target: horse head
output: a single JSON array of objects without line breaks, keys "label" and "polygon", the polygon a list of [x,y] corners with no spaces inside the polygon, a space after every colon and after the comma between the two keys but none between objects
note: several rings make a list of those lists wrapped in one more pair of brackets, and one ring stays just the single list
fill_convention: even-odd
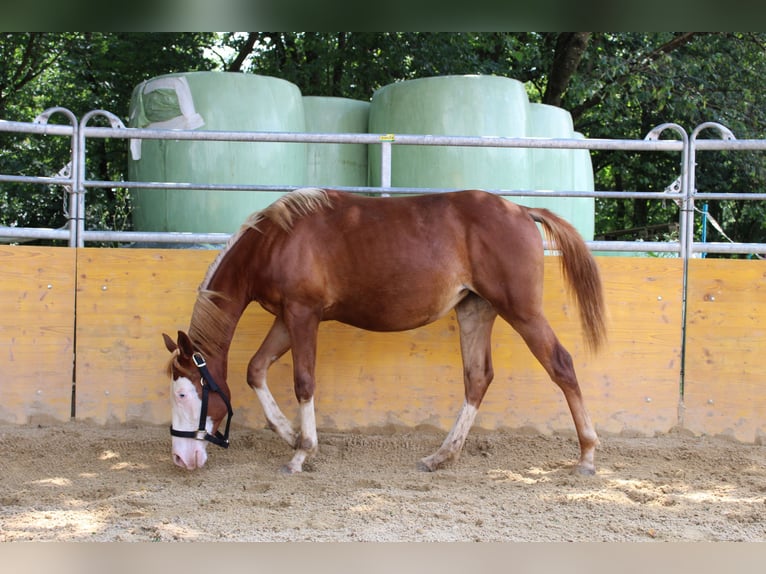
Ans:
[{"label": "horse head", "polygon": [[[228,434],[232,413],[229,398],[220,388],[211,372],[221,371],[212,367],[208,368],[207,359],[196,349],[186,333],[179,331],[177,341],[173,341],[167,334],[163,334],[165,346],[173,354],[168,369],[171,379],[171,394],[172,420],[171,427],[173,460],[176,465],[189,470],[202,467],[207,459],[206,442],[211,442],[225,448],[228,447]],[[218,430],[223,420],[228,415],[226,428],[223,434]]]}]

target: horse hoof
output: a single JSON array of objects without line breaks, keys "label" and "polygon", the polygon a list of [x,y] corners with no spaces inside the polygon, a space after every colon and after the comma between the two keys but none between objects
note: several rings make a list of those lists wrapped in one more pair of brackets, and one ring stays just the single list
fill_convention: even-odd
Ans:
[{"label": "horse hoof", "polygon": [[594,476],[596,472],[594,466],[578,464],[573,468],[572,473],[581,476]]},{"label": "horse hoof", "polygon": [[287,475],[291,475],[296,474],[302,472],[302,468],[294,466],[288,463],[282,466],[279,470],[280,474]]},{"label": "horse hoof", "polygon": [[416,466],[419,471],[426,472],[433,472],[438,468],[430,462],[426,461],[426,459],[421,459]]}]

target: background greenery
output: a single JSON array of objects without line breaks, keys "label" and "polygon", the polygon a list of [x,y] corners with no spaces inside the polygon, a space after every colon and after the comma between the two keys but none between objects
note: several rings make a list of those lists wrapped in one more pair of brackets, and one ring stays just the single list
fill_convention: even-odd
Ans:
[{"label": "background greenery", "polygon": [[[400,80],[443,74],[495,74],[525,81],[530,100],[560,106],[571,111],[576,130],[592,138],[642,138],[654,125],[675,121],[689,131],[704,121],[717,121],[729,127],[738,138],[763,138],[766,125],[766,33],[556,33],[514,32],[291,33],[279,32],[229,33],[17,33],[0,33],[0,120],[29,121],[49,106],[65,106],[79,117],[93,109],[106,109],[126,119],[131,91],[141,81],[164,73],[200,70],[221,70],[278,76],[296,83],[305,95],[326,95],[368,100],[378,87]],[[678,154],[593,152],[596,189],[662,191],[679,174]],[[632,229],[619,238],[660,239],[669,232],[660,226],[678,221],[677,207],[672,202],[620,199],[597,201],[596,235]],[[0,183],[0,225],[60,227],[65,223],[62,190]],[[762,153],[709,153],[696,176],[699,191],[763,192],[766,178]],[[68,160],[68,142],[63,139],[0,135],[0,174],[55,175]],[[766,207],[758,202],[719,201],[710,203],[710,212],[736,241],[766,242]],[[87,228],[130,229],[130,196],[120,188],[89,192]],[[88,179],[124,180],[127,158],[124,141],[96,140],[89,142]],[[709,240],[722,240],[711,228]]]}]

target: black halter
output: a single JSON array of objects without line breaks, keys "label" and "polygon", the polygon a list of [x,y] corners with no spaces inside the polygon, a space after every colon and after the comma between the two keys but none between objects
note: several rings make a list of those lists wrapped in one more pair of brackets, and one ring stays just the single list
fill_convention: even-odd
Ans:
[{"label": "black halter", "polygon": [[[223,448],[228,448],[229,444],[229,430],[233,412],[229,399],[221,390],[215,382],[206,365],[204,357],[197,352],[192,355],[193,360],[199,371],[201,376],[202,396],[202,402],[198,430],[194,431],[179,431],[170,427],[170,435],[183,438],[192,438],[198,440],[206,440]],[[224,434],[222,434],[218,431],[213,435],[209,434],[206,429],[206,425],[208,401],[209,390],[219,394],[228,409],[228,415]]]}]

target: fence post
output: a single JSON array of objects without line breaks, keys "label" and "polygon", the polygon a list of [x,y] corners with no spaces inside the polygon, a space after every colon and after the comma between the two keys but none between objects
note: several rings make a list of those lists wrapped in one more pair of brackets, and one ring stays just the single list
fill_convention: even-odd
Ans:
[{"label": "fence post", "polygon": [[[390,189],[392,181],[391,173],[392,143],[396,137],[392,134],[388,134],[380,137],[381,145],[381,187]],[[383,193],[382,196],[388,196],[388,193]]]},{"label": "fence post", "polygon": [[689,195],[688,191],[690,182],[688,164],[689,146],[689,138],[685,129],[679,125],[674,123],[665,123],[657,126],[650,131],[644,139],[651,141],[658,141],[663,131],[668,130],[673,131],[679,135],[683,143],[682,157],[680,166],[681,170],[681,191],[683,195],[682,202],[680,206],[681,212],[679,216],[679,230],[680,256],[685,258],[688,250],[688,240],[689,236],[687,228],[689,222],[686,217]]},{"label": "fence post", "polygon": [[680,365],[680,381],[679,426],[684,427],[685,370],[687,343],[687,303],[689,271],[689,259],[694,255],[694,218],[696,186],[696,143],[697,137],[702,130],[709,128],[716,128],[723,139],[736,139],[729,129],[715,122],[706,122],[696,127],[686,142],[684,148],[685,164],[683,169],[686,175],[682,180],[683,202],[681,216],[684,223],[682,227],[683,284],[682,303],[682,335]]},{"label": "fence post", "polygon": [[650,140],[658,140],[662,132],[669,129],[680,135],[683,142],[681,165],[681,191],[683,196],[680,204],[679,227],[680,256],[682,260],[681,317],[680,365],[679,370],[679,398],[677,416],[679,426],[684,427],[684,395],[685,373],[686,337],[687,313],[688,274],[688,259],[691,253],[691,245],[693,241],[693,201],[692,192],[694,179],[693,174],[694,164],[689,162],[690,152],[689,138],[687,132],[678,124],[666,123],[658,126],[651,130],[645,139]]},{"label": "fence post", "polygon": [[[706,122],[697,126],[693,131],[690,137],[689,143],[688,166],[688,171],[690,175],[689,186],[687,192],[690,213],[689,217],[693,228],[694,219],[694,197],[696,194],[696,143],[700,132],[706,129],[715,129],[722,140],[735,140],[736,138],[732,132],[727,127],[715,122]],[[692,232],[688,248],[689,252],[689,257],[692,257],[694,252],[693,246],[694,242],[693,234]]]},{"label": "fence post", "polygon": [[77,202],[77,218],[76,247],[84,247],[85,215],[85,189],[84,185],[86,170],[86,143],[85,132],[88,121],[93,117],[100,116],[107,118],[110,124],[113,129],[125,129],[123,122],[113,113],[103,110],[92,110],[84,115],[80,123],[78,138],[77,154],[79,166],[76,173],[74,194]]},{"label": "fence post", "polygon": [[69,214],[67,225],[70,234],[68,243],[70,247],[76,247],[77,230],[76,223],[78,219],[78,208],[77,195],[74,190],[77,186],[79,166],[78,158],[79,132],[77,119],[73,112],[66,108],[62,107],[53,107],[45,110],[34,119],[33,123],[38,124],[47,125],[51,116],[57,113],[67,116],[73,128],[70,153],[70,176],[72,183],[68,190],[69,198]]}]

